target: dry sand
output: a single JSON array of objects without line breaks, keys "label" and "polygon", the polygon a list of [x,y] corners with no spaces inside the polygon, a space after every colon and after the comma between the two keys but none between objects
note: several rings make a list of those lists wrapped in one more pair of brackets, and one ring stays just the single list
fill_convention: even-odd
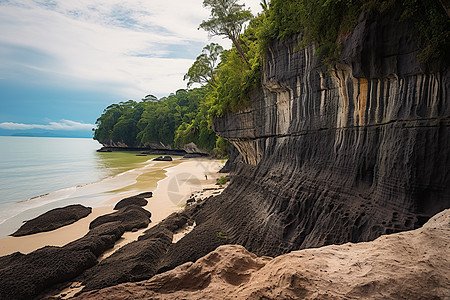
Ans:
[{"label": "dry sand", "polygon": [[[89,223],[99,216],[113,211],[113,205],[123,198],[128,197],[122,192],[126,191],[131,195],[146,191],[153,191],[153,197],[148,199],[149,203],[144,208],[152,213],[150,228],[174,212],[180,210],[185,205],[186,201],[193,193],[201,197],[205,197],[215,192],[214,190],[202,191],[206,189],[218,188],[215,184],[217,178],[224,175],[217,173],[223,165],[220,160],[201,159],[182,159],[171,162],[152,162],[148,169],[143,171],[141,175],[137,177],[135,184],[117,191],[122,193],[119,197],[112,193],[110,199],[103,204],[106,206],[95,207],[90,215],[70,225],[51,231],[20,237],[8,237],[0,240],[0,257],[18,251],[26,254],[45,246],[62,246],[85,235],[89,230]],[[120,240],[116,243],[115,247],[103,255],[100,259],[105,258],[122,246],[136,239],[147,228],[136,232],[126,232]],[[159,173],[161,169],[165,170],[165,178],[157,181],[157,187],[152,180],[154,174]],[[163,178],[158,174],[158,179]]]}]

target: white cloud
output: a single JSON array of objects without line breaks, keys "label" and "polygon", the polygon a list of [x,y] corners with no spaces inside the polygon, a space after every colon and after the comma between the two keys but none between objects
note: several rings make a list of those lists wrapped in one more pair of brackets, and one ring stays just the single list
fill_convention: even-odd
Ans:
[{"label": "white cloud", "polygon": [[[18,57],[14,60],[0,56],[0,72],[4,77],[13,76],[17,68],[37,70],[44,75],[40,80],[52,80],[65,81],[68,85],[86,82],[108,86],[118,95],[129,98],[139,98],[148,93],[167,94],[187,85],[182,78],[203,46],[210,42],[205,31],[197,29],[200,22],[209,17],[209,11],[202,7],[202,0],[171,0],[167,1],[145,0],[56,0],[52,1],[36,0],[17,0],[13,2],[0,2],[0,43],[11,47],[19,47],[48,55],[51,61],[28,60]],[[254,9],[259,9],[259,0],[245,1],[246,5]],[[212,41],[219,42],[228,48],[232,43],[221,38],[216,38]]]},{"label": "white cloud", "polygon": [[78,130],[90,130],[96,126],[93,124],[89,124],[77,122],[69,120],[64,120],[64,119],[57,122],[50,122],[47,124],[26,124],[22,123],[6,122],[0,123],[0,128],[8,130],[25,130],[34,129],[55,130],[71,131]]}]

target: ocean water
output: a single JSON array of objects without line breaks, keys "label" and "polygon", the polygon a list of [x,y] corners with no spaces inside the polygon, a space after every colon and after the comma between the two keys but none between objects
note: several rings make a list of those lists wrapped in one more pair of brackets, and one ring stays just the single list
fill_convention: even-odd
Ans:
[{"label": "ocean water", "polygon": [[[8,137],[0,137],[0,238],[13,232],[23,221],[53,208],[75,203],[81,203],[85,205],[95,206],[111,196],[108,192],[131,185],[136,182],[136,178],[140,174],[137,170],[146,166],[152,157],[148,156],[136,156],[135,152],[123,152],[101,153],[95,151],[102,146],[97,142],[91,139],[75,138]],[[135,176],[121,176],[134,171]]]}]

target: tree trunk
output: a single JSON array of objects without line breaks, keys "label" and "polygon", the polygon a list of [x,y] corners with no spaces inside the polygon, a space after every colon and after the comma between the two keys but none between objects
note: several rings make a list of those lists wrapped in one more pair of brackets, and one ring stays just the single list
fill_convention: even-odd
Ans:
[{"label": "tree trunk", "polygon": [[245,62],[250,69],[251,67],[251,66],[240,45],[238,39],[237,39],[234,37],[230,37],[230,38],[232,41],[238,52],[241,57]]},{"label": "tree trunk", "polygon": [[450,9],[447,5],[449,4],[443,4],[445,3],[441,0],[439,0],[440,2],[440,3],[444,9],[448,16],[449,18],[450,16]]}]

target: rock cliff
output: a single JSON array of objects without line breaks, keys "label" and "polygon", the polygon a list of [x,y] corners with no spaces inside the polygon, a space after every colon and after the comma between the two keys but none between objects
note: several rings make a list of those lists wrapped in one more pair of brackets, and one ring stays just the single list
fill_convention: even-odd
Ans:
[{"label": "rock cliff", "polygon": [[300,37],[274,42],[269,46],[263,71],[262,89],[254,92],[247,109],[215,119],[214,130],[227,139],[239,150],[238,162],[231,169],[235,170],[231,184],[221,195],[206,202],[194,217],[197,225],[193,232],[174,246],[173,254],[166,262],[168,268],[199,258],[218,246],[216,235],[227,236],[221,243],[237,243],[258,255],[274,256],[294,250],[348,242],[370,241],[382,235],[418,228],[436,213],[450,206],[450,86],[448,64],[421,64],[416,59],[418,51],[410,24],[399,22],[397,17],[390,15],[362,17],[353,33],[346,38],[338,64],[330,71],[322,65],[314,54],[315,46],[297,50]]}]

